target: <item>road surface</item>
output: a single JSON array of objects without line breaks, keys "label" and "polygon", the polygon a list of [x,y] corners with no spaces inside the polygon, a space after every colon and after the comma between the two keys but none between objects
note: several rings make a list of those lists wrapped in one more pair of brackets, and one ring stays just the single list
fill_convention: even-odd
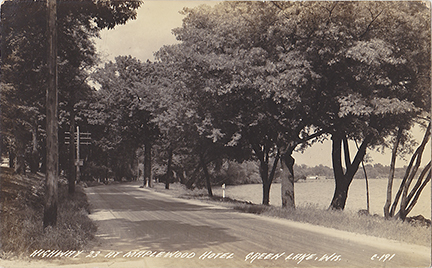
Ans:
[{"label": "road surface", "polygon": [[106,262],[107,266],[124,265],[131,267],[430,267],[430,248],[381,239],[283,220],[236,212],[224,208],[189,200],[178,199],[143,188],[135,183],[128,183],[85,188],[92,210],[91,217],[98,226],[99,243],[92,250],[80,255],[84,261],[95,261]]}]

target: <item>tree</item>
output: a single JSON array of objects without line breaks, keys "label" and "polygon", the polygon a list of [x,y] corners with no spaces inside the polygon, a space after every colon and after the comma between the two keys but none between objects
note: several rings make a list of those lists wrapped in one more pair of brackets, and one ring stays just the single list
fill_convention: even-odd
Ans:
[{"label": "tree", "polygon": [[[182,67],[190,76],[186,83],[195,93],[205,109],[202,113],[208,117],[211,124],[207,135],[219,143],[238,148],[242,155],[238,155],[238,159],[246,159],[254,155],[260,162],[260,172],[263,183],[263,203],[268,205],[270,188],[280,157],[285,154],[284,161],[287,171],[292,171],[293,161],[285,161],[290,159],[292,151],[299,145],[319,136],[312,124],[313,110],[308,101],[314,97],[301,98],[311,87],[315,75],[308,64],[300,54],[287,48],[290,44],[285,37],[285,25],[280,25],[279,9],[272,4],[257,2],[225,2],[212,8],[204,6],[193,9],[184,9],[185,18],[182,27],[173,31],[182,43],[176,47],[184,55],[180,63],[187,67]],[[289,173],[293,184],[293,173]]]},{"label": "tree", "polygon": [[[315,87],[321,98],[313,108],[320,110],[318,127],[330,135],[332,139],[332,160],[336,185],[333,199],[330,205],[331,209],[344,209],[349,186],[368,149],[384,143],[384,138],[391,134],[398,127],[409,128],[412,121],[429,102],[428,91],[430,68],[426,57],[422,59],[419,55],[429,55],[429,13],[423,3],[404,2],[307,2],[305,3],[275,3],[283,12],[290,26],[293,45],[311,66],[317,77]],[[358,141],[360,145],[352,160],[348,140]],[[406,37],[403,32],[410,32]]]},{"label": "tree", "polygon": [[[33,148],[39,148],[43,151],[44,147],[35,145],[37,132],[43,119],[45,103],[43,90],[47,85],[48,81],[55,81],[50,79],[46,68],[48,52],[48,36],[46,22],[47,6],[42,2],[6,1],[2,7],[2,27],[3,31],[2,54],[3,67],[2,72],[2,79],[4,84],[8,84],[12,90],[7,96],[13,105],[10,115],[16,115],[16,111],[31,111],[33,115],[29,117],[20,116],[20,120],[33,127],[25,128],[19,128],[15,127],[14,140],[16,144],[15,148],[19,151],[17,155],[20,163],[18,167],[26,165],[21,159],[23,155],[22,150],[30,139],[33,143]],[[59,95],[61,100],[63,89],[63,78],[70,74],[69,78],[74,76],[83,65],[94,63],[95,55],[94,45],[92,38],[97,37],[100,30],[104,28],[112,28],[116,25],[125,23],[136,16],[135,10],[142,3],[138,1],[125,1],[121,2],[113,1],[97,2],[89,1],[73,2],[74,8],[69,7],[71,2],[65,1],[58,1],[57,7],[53,8],[57,13],[57,19],[51,21],[56,23],[59,39],[57,52],[60,52],[53,58],[58,60],[64,68],[59,68]],[[57,144],[57,129],[49,127],[52,131],[47,140],[54,140],[50,144]],[[53,209],[52,217],[46,218],[45,225],[55,225],[55,214]],[[49,170],[50,178],[58,177],[57,168]],[[53,159],[49,159],[50,166],[57,166],[58,158],[54,155]],[[22,138],[27,136],[30,128],[33,133],[33,138],[27,139]],[[55,196],[55,186],[49,188],[50,196]],[[53,121],[57,121],[57,111],[52,109]],[[47,182],[52,186],[57,184],[51,179]],[[56,151],[55,146],[46,151]],[[56,98],[50,98],[50,102],[54,103]]]},{"label": "tree", "polygon": [[192,107],[185,97],[187,93],[182,87],[183,85],[180,80],[175,78],[180,75],[174,67],[168,62],[159,62],[151,63],[153,70],[152,79],[145,79],[140,82],[138,86],[141,91],[152,92],[151,98],[152,106],[152,121],[157,127],[160,132],[157,143],[160,145],[162,152],[157,156],[162,162],[166,159],[166,172],[164,176],[165,182],[165,188],[168,189],[173,176],[173,160],[176,154],[185,149],[188,133],[193,122],[190,120]]},{"label": "tree", "polygon": [[[46,40],[46,6],[40,3],[26,3],[11,1],[6,1],[1,7],[2,17],[2,83],[7,87],[2,87],[2,95],[8,104],[2,106],[2,116],[10,123],[3,125],[2,131],[2,137],[8,140],[11,159],[12,162],[15,155],[17,159],[16,172],[21,173],[25,172],[26,168],[25,159],[25,150],[27,146],[32,140],[32,132],[34,137],[40,127],[44,113],[45,92],[39,89],[44,88],[46,76],[42,68],[46,62],[47,46],[42,40]],[[42,37],[40,40],[35,37]]]},{"label": "tree", "polygon": [[193,184],[199,184],[197,173],[201,170],[210,196],[212,195],[211,184],[211,173],[208,166],[213,164],[215,167],[219,167],[222,159],[229,157],[236,149],[224,146],[227,137],[221,141],[222,136],[214,119],[208,111],[214,110],[217,99],[212,97],[204,91],[199,90],[201,81],[199,72],[193,73],[190,72],[191,64],[196,64],[190,60],[187,48],[181,45],[175,45],[162,47],[156,54],[157,58],[163,65],[165,70],[170,70],[171,86],[160,93],[167,96],[161,102],[163,108],[164,114],[160,113],[157,116],[158,124],[162,123],[165,130],[165,137],[169,137],[168,142],[179,153],[186,157],[186,161],[196,167],[191,179],[186,183],[187,187],[192,187]]},{"label": "tree", "polygon": [[[158,134],[158,130],[155,124],[151,122],[153,109],[152,105],[154,101],[152,96],[151,87],[145,88],[141,86],[144,80],[149,80],[154,79],[154,74],[153,65],[149,63],[142,63],[138,60],[129,56],[119,56],[112,62],[107,63],[93,74],[94,81],[100,85],[100,89],[94,93],[95,97],[83,113],[90,124],[94,126],[95,132],[99,134],[94,137],[97,145],[106,155],[107,160],[113,168],[116,180],[120,180],[124,176],[131,179],[131,166],[133,165],[136,155],[136,150],[144,145],[147,153],[145,164],[146,168],[150,166],[151,161],[148,157],[148,152],[151,152],[151,146]],[[150,176],[145,170],[145,178],[149,180]]]},{"label": "tree", "polygon": [[394,140],[394,145],[392,149],[391,159],[390,170],[388,180],[386,202],[384,206],[384,215],[387,220],[390,216],[390,209],[392,196],[393,178],[394,180],[395,166],[397,153],[397,149],[402,138],[402,134],[403,130],[404,129],[400,128],[397,130],[397,134]]},{"label": "tree", "polygon": [[[408,6],[392,5],[381,5],[370,7],[369,10],[375,21],[369,22],[374,25],[373,29],[363,35],[362,39],[372,39],[358,41],[348,51],[348,57],[355,61],[357,74],[369,82],[358,85],[361,92],[361,97],[353,101],[349,100],[348,104],[351,115],[355,114],[368,125],[352,128],[363,132],[363,141],[354,160],[350,165],[349,154],[346,141],[342,137],[347,170],[343,180],[340,170],[340,161],[335,175],[337,187],[339,182],[340,188],[335,190],[335,194],[330,208],[343,209],[350,180],[358,167],[358,160],[363,158],[367,147],[384,143],[383,137],[390,135],[395,129],[402,128],[408,129],[413,120],[425,108],[424,96],[428,94],[429,83],[422,76],[428,76],[430,70],[424,60],[418,60],[418,53],[429,53],[424,49],[431,46],[425,40],[429,37],[423,33],[427,31],[427,23],[422,21],[425,9]],[[419,34],[404,36],[402,41],[400,35],[402,31],[411,31],[423,27]],[[332,134],[334,146],[338,142],[337,134]],[[341,107],[340,112],[347,107],[344,101],[340,101]],[[426,48],[420,48],[415,44],[420,41]],[[388,31],[387,26],[392,23],[392,31]],[[374,89],[372,96],[369,95],[370,89]],[[338,133],[349,133],[346,129]],[[352,138],[357,140],[356,133]],[[397,23],[391,22],[396,18]],[[360,107],[366,103],[365,107]]]},{"label": "tree", "polygon": [[[2,56],[3,60],[2,71],[2,81],[16,89],[8,96],[8,101],[14,104],[11,110],[22,122],[16,126],[22,125],[26,127],[15,127],[20,134],[14,134],[19,148],[25,148],[27,143],[33,140],[33,148],[43,151],[42,140],[44,133],[39,130],[44,130],[44,91],[39,89],[46,87],[46,75],[45,68],[47,52],[46,37],[46,6],[41,2],[13,1],[5,1],[2,6],[2,19],[3,29]],[[58,1],[58,8],[59,62],[61,62],[59,69],[59,98],[61,111],[64,105],[70,107],[70,101],[74,95],[80,96],[84,95],[82,90],[77,90],[77,84],[82,84],[82,73],[97,60],[93,38],[98,37],[100,30],[104,28],[113,28],[117,24],[123,24],[130,19],[134,19],[136,15],[135,9],[142,3],[138,1],[124,1],[120,2],[112,1],[99,2],[87,1],[74,2]],[[31,131],[38,139],[28,138],[24,140],[19,138],[31,136],[22,134]],[[39,158],[32,162],[40,162]],[[18,156],[25,155],[18,152]]]},{"label": "tree", "polygon": [[[405,220],[407,215],[408,215],[415,205],[421,193],[431,178],[431,161],[426,165],[420,173],[418,174],[420,166],[424,150],[430,139],[431,124],[430,122],[425,132],[423,140],[413,154],[399,188],[394,200],[390,208],[391,198],[391,190],[387,190],[387,194],[390,195],[390,199],[388,196],[384,209],[384,214],[387,219],[394,216],[398,217],[402,220]],[[389,187],[392,186],[392,177],[395,169],[393,167],[389,178]],[[400,199],[400,208],[395,216],[396,209]],[[396,143],[393,152],[397,150],[398,144],[398,139],[396,139]],[[411,185],[417,175],[417,181],[412,188]],[[394,165],[394,160],[392,155],[392,168]]]}]

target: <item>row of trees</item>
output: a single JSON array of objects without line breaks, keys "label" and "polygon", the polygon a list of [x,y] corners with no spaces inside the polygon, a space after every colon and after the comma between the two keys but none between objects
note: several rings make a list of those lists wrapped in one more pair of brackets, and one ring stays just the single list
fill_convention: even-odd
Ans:
[{"label": "row of trees", "polygon": [[[112,172],[116,178],[130,177],[140,155],[144,155],[145,181],[151,181],[151,162],[159,162],[166,166],[164,179],[167,189],[174,174],[189,187],[205,184],[211,196],[211,175],[217,174],[226,161],[256,160],[263,187],[263,204],[268,204],[271,184],[279,172],[282,182],[282,203],[284,207],[294,207],[294,151],[304,150],[315,142],[331,138],[333,152],[319,157],[331,157],[336,187],[330,209],[344,209],[349,187],[368,150],[381,146],[394,148],[394,156],[410,148],[410,128],[430,114],[430,11],[422,2],[223,2],[212,7],[206,6],[183,10],[184,18],[182,27],[172,30],[179,43],[162,47],[156,54],[156,62],[142,62],[129,56],[118,57],[101,68],[94,69],[97,58],[92,40],[101,28],[110,28],[134,18],[139,2],[93,2],[77,12],[64,8],[65,16],[59,16],[59,41],[65,43],[59,48],[60,134],[67,130],[72,133],[76,124],[91,133],[94,141],[89,158],[96,169]],[[23,74],[43,77],[43,57],[30,66],[21,53],[37,54],[37,47],[28,44],[41,42],[44,30],[27,28],[36,24],[23,26],[22,35],[10,34],[5,44],[10,49],[2,59],[5,63],[3,81],[6,102],[12,100],[18,103],[5,111],[4,124],[8,133],[1,136],[11,158],[22,164],[27,146],[35,149],[35,155],[43,153],[43,134],[42,91],[44,78],[25,80]],[[62,162],[73,161],[73,146]],[[30,30],[41,33],[31,40],[26,35]],[[39,164],[42,160],[34,160],[35,169],[42,168]],[[74,169],[64,168],[72,179]],[[408,198],[410,194],[403,190],[400,196]],[[89,79],[97,85],[96,89],[89,86]],[[34,140],[30,138],[32,132],[39,133]],[[407,174],[408,187],[413,179]],[[36,132],[27,126],[38,126]],[[104,10],[100,16],[98,7]]]},{"label": "row of trees", "polygon": [[[213,143],[236,149],[249,149],[260,163],[260,172],[263,183],[263,203],[268,204],[268,193],[275,174],[276,164],[280,159],[284,170],[282,197],[284,206],[294,206],[293,175],[293,163],[292,152],[321,137],[330,137],[332,141],[332,160],[336,186],[331,208],[344,209],[349,186],[365,155],[367,149],[386,144],[386,138],[396,135],[399,129],[409,130],[419,116],[430,111],[430,72],[429,57],[430,53],[429,10],[423,3],[331,2],[282,3],[278,2],[227,2],[211,8],[206,6],[184,10],[185,17],[183,27],[173,30],[181,44],[164,47],[156,54],[161,62],[181,68],[184,84],[200,102],[201,117],[212,123],[203,134],[213,139]],[[349,139],[359,144],[354,153],[350,153]],[[407,139],[407,130],[401,133]]]},{"label": "row of trees", "polygon": [[[47,190],[44,225],[55,225],[57,206],[57,178],[58,152],[52,152],[48,156],[47,152],[52,149],[57,150],[57,124],[61,133],[70,130],[73,136],[76,117],[76,104],[93,93],[87,83],[87,79],[92,68],[98,63],[98,59],[93,39],[99,36],[99,31],[106,28],[111,29],[136,17],[136,10],[140,5],[141,1],[30,1],[10,0],[3,3],[1,7],[1,58],[2,62],[1,75],[2,96],[1,101],[2,115],[1,119],[2,155],[8,154],[10,165],[19,173],[25,173],[28,165],[31,172],[42,171],[47,173]],[[61,170],[67,171],[69,179],[69,193],[74,193],[74,145],[71,141],[71,150],[66,149],[62,140],[60,140],[60,152],[69,151],[70,155],[62,154],[61,158],[70,159],[68,163],[62,162]],[[44,109],[52,103],[54,108]],[[58,122],[53,124],[51,118]]]},{"label": "row of trees", "polygon": [[[184,8],[183,26],[173,31],[180,43],[162,47],[155,55],[158,61],[141,63],[129,57],[120,57],[99,71],[96,80],[102,86],[97,94],[111,94],[115,91],[135,95],[133,102],[142,101],[153,125],[145,125],[159,131],[158,135],[147,135],[146,151],[154,145],[166,153],[167,168],[166,181],[172,176],[172,163],[174,155],[193,156],[188,161],[201,169],[211,196],[208,166],[217,169],[223,159],[239,161],[255,158],[259,163],[259,172],[263,185],[263,204],[269,204],[269,192],[280,162],[282,169],[282,206],[294,207],[294,176],[292,151],[305,149],[314,142],[327,138],[332,139],[332,159],[336,188],[330,208],[344,209],[349,186],[369,149],[384,146],[392,147],[390,140],[399,136],[399,153],[410,147],[409,129],[423,117],[428,118],[430,109],[430,24],[429,8],[423,3],[399,2],[308,2],[304,3],[276,2],[224,2],[213,7],[203,6],[192,9]],[[110,80],[126,82],[126,86],[110,86]],[[129,76],[122,74],[127,69]]]}]

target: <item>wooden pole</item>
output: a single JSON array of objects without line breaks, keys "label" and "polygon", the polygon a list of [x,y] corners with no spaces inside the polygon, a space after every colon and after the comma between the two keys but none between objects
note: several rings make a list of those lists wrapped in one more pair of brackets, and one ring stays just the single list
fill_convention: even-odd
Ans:
[{"label": "wooden pole", "polygon": [[58,189],[58,116],[57,112],[58,106],[57,77],[57,32],[56,28],[57,6],[56,0],[47,0],[48,22],[48,53],[48,86],[46,94],[46,161],[46,188],[44,214],[44,227],[56,225],[57,221]]},{"label": "wooden pole", "polygon": [[72,94],[73,101],[72,102],[69,109],[70,109],[70,131],[69,148],[70,158],[69,165],[68,184],[68,193],[72,195],[75,191],[76,169],[75,164],[76,162],[75,157],[76,159],[75,146],[75,123],[74,98],[74,94]]},{"label": "wooden pole", "polygon": [[77,184],[80,180],[80,133],[79,126],[77,126],[76,129],[77,140],[76,145],[76,180]]}]

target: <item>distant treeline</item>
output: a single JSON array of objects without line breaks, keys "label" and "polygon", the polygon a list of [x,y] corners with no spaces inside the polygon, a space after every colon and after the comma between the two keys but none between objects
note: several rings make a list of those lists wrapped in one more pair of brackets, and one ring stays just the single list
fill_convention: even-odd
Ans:
[{"label": "distant treeline", "polygon": [[[324,177],[328,179],[333,179],[333,169],[324,165],[320,165],[312,167],[311,167],[304,164],[300,165],[294,165],[295,176],[299,179],[304,179],[308,177],[315,176]],[[390,170],[390,166],[384,165],[378,163],[373,165],[371,164],[365,164],[366,174],[368,179],[376,179],[387,178]],[[395,169],[395,178],[398,179],[403,177],[407,166],[403,166],[405,167]],[[363,169],[360,165],[359,169],[353,179],[365,179],[365,174]]]},{"label": "distant treeline", "polygon": [[[213,185],[220,185],[224,183],[228,185],[253,184],[258,183],[262,183],[259,171],[259,163],[254,161],[246,161],[242,163],[239,163],[231,161],[227,161],[217,168],[210,168],[210,170]],[[334,179],[333,169],[327,166],[319,165],[311,167],[304,164],[300,165],[294,165],[295,181],[304,180],[309,177],[318,177],[321,179]],[[366,164],[365,167],[368,179],[386,179],[389,173],[390,167],[379,164]],[[402,178],[405,172],[406,166],[401,168],[396,168],[395,173],[395,178],[398,179]],[[364,172],[361,166],[353,179],[364,179]],[[277,168],[275,176],[275,183],[280,182],[281,173],[279,168]],[[163,175],[165,172],[161,166],[160,174]]]}]

